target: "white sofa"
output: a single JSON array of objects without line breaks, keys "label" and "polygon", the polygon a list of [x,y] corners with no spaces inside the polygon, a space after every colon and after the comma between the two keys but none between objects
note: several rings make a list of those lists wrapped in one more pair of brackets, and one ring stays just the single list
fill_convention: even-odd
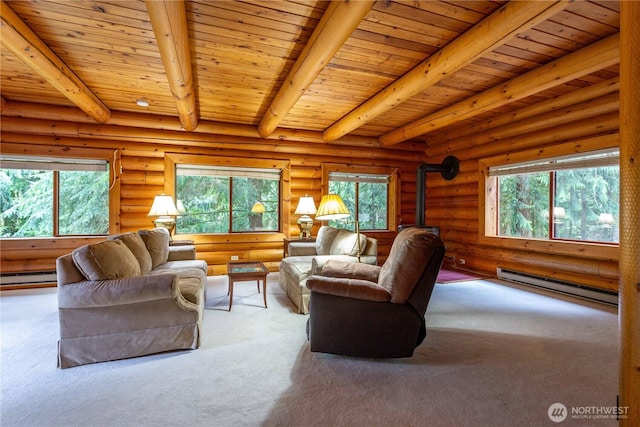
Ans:
[{"label": "white sofa", "polygon": [[[279,283],[300,314],[308,314],[310,293],[306,286],[306,281],[309,276],[321,274],[322,268],[328,260],[333,259],[349,262],[357,262],[358,249],[356,233],[347,230],[326,226],[322,226],[319,230],[315,242],[290,242],[288,252],[289,256],[282,259],[279,268]],[[377,265],[377,240],[360,233],[360,262],[373,265]]]}]

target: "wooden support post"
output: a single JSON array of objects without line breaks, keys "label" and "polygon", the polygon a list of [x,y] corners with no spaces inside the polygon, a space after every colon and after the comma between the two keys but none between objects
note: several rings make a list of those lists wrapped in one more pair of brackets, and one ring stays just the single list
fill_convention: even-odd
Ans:
[{"label": "wooden support post", "polygon": [[640,91],[637,84],[640,79],[640,57],[637,52],[640,41],[640,29],[637,24],[640,20],[640,2],[621,1],[621,13],[620,110],[620,248],[619,266],[620,270],[619,307],[620,341],[621,354],[619,379],[620,383],[619,398],[619,407],[627,408],[625,416],[620,419],[620,426],[631,426],[640,424],[640,322],[640,120]]}]

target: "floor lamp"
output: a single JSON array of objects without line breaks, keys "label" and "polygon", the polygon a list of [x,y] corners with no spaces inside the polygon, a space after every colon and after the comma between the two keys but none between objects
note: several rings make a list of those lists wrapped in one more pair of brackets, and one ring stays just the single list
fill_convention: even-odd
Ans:
[{"label": "floor lamp", "polygon": [[[322,198],[316,214],[316,219],[323,220],[343,220],[349,218],[351,214],[342,199],[338,194],[330,194],[322,196]],[[357,259],[360,263],[361,251],[359,221],[355,220],[354,222],[355,226],[357,243]]]}]

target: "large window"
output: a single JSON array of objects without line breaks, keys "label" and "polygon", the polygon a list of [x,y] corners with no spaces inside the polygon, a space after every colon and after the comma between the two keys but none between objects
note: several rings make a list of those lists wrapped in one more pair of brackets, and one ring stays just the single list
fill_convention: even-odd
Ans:
[{"label": "large window", "polygon": [[0,156],[0,237],[45,237],[79,235],[104,235],[109,233],[109,190],[110,182],[109,163],[105,160],[97,160],[81,158],[53,158],[5,154]]},{"label": "large window", "polygon": [[280,160],[269,160],[168,153],[165,156],[165,193],[173,195],[182,214],[177,218],[176,233],[181,234],[266,232],[280,232],[288,218],[283,218],[283,199],[289,192],[289,162]]},{"label": "large window", "polygon": [[399,222],[400,216],[399,204],[400,196],[400,178],[397,169],[377,166],[333,164],[326,162],[323,166],[323,193],[334,193],[340,195],[351,214],[350,218],[346,220],[331,220],[328,224],[335,227],[355,230],[355,221],[358,221],[361,230],[395,230]]},{"label": "large window", "polygon": [[182,164],[176,166],[176,199],[181,202],[184,214],[177,219],[177,233],[219,233],[261,231],[279,231],[280,170],[276,169],[240,168]]},{"label": "large window", "polygon": [[487,211],[493,213],[487,219],[496,236],[576,241],[617,243],[619,239],[619,164],[617,149],[605,149],[591,152],[518,163],[492,166],[488,168],[489,182],[496,191],[495,206]]},{"label": "large window", "polygon": [[[359,221],[360,229],[365,230],[388,230],[388,185],[389,179],[386,175],[364,174],[356,174],[341,172],[331,172],[329,176],[329,193],[339,194],[352,215],[352,219]],[[338,227],[350,229],[355,229],[354,221],[332,221],[328,224]]]}]

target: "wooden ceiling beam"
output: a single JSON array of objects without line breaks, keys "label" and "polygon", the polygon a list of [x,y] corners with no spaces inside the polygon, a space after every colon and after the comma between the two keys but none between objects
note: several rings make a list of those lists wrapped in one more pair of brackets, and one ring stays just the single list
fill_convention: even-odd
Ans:
[{"label": "wooden ceiling beam", "polygon": [[[93,121],[76,108],[34,103],[6,100],[2,111],[3,125],[3,131],[12,128],[25,130],[24,124],[20,124],[14,127],[15,121],[9,120],[9,118],[37,119],[43,122],[59,122],[55,127],[59,128],[61,123],[68,122],[71,127],[81,124],[91,124]],[[172,116],[128,112],[114,111],[106,125],[114,126],[99,129],[125,128],[123,131],[126,135],[126,128],[145,128],[152,132],[156,130],[161,131],[184,131],[177,119]],[[258,134],[255,126],[212,121],[201,120],[197,128],[192,132],[197,134],[220,135],[234,137],[251,138],[255,141],[262,139]],[[265,139],[272,141],[290,141],[328,144],[323,140],[321,132],[278,128]],[[336,144],[363,147],[379,147],[378,138],[366,136],[347,135],[334,142]],[[30,121],[28,126],[34,126],[35,121]],[[415,142],[410,144],[415,148]]]},{"label": "wooden ceiling beam", "polygon": [[2,45],[10,51],[18,58],[43,77],[61,93],[97,122],[104,123],[109,119],[111,112],[106,106],[70,68],[32,31],[3,0],[0,4],[0,37]]},{"label": "wooden ceiling beam", "polygon": [[489,120],[473,123],[468,126],[456,128],[434,137],[429,136],[429,147],[444,144],[494,128],[504,125],[533,117],[538,115],[560,110],[580,103],[590,101],[614,93],[618,93],[620,87],[619,76],[591,85],[576,89],[571,92],[557,96],[548,100],[537,102],[517,110],[504,113]]},{"label": "wooden ceiling beam", "polygon": [[260,122],[258,126],[258,132],[263,138],[270,135],[315,79],[326,66],[371,9],[375,1],[332,1],[329,5],[310,38]]},{"label": "wooden ceiling beam", "polygon": [[178,112],[180,122],[186,131],[193,131],[198,125],[198,119],[192,73],[192,68],[186,14],[184,1],[167,0],[169,1],[145,0],[146,5],[155,36]]},{"label": "wooden ceiling beam", "polygon": [[382,146],[389,146],[424,134],[524,98],[545,90],[618,63],[620,59],[619,48],[619,33],[560,58],[474,96],[452,105],[402,127],[382,135],[379,140]]},{"label": "wooden ceiling beam", "polygon": [[365,123],[447,77],[513,38],[519,33],[527,30],[543,22],[568,6],[569,1],[538,1],[536,2],[509,2],[469,30],[464,33],[390,85],[347,114],[324,131],[323,136],[326,141],[332,141],[356,129]]}]

